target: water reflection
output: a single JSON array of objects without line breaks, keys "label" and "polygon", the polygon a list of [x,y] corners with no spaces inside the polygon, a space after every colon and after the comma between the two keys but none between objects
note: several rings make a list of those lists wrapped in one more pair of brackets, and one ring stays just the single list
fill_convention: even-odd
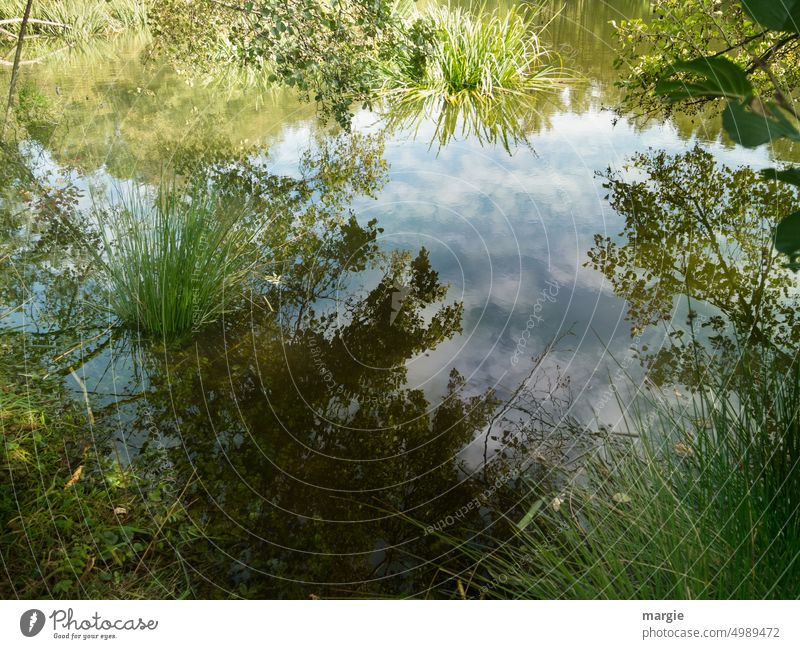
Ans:
[{"label": "water reflection", "polygon": [[[461,304],[447,301],[447,293],[423,248],[416,255],[400,254],[369,261],[369,251],[359,251],[349,262],[380,274],[376,283],[359,295],[352,293],[326,311],[307,308],[306,293],[284,295],[276,317],[255,317],[216,336],[213,331],[190,347],[150,358],[151,389],[146,393],[146,416],[138,418],[173,444],[169,458],[193,487],[187,492],[190,514],[204,525],[213,550],[201,568],[211,593],[234,592],[248,597],[374,594],[414,594],[458,567],[457,556],[424,528],[446,529],[449,534],[470,534],[495,524],[498,536],[508,531],[489,512],[504,511],[518,517],[510,489],[533,475],[540,486],[558,479],[553,469],[577,451],[583,431],[568,417],[569,385],[548,375],[531,375],[504,409],[491,389],[475,395],[459,372],[451,371],[446,392],[436,400],[408,382],[407,364],[461,330]],[[464,449],[472,444],[486,447],[491,437],[492,457],[477,471],[464,459]],[[335,256],[323,263],[342,264]]]},{"label": "water reflection", "polygon": [[495,97],[468,95],[456,103],[439,96],[407,97],[388,101],[383,115],[388,132],[412,132],[416,135],[423,123],[434,128],[429,143],[440,150],[455,141],[475,140],[483,146],[501,146],[509,155],[520,146],[531,148],[530,135],[548,126],[547,115],[553,109],[558,96],[551,93],[543,93],[537,96],[503,94]]},{"label": "water reflection", "polygon": [[[646,13],[648,2],[569,2],[550,26],[551,41],[589,80],[566,93],[496,111],[480,104],[411,106],[388,116],[389,130],[373,113],[359,112],[352,136],[313,124],[313,106],[298,106],[288,94],[258,108],[258,98],[190,86],[164,69],[141,65],[138,49],[76,59],[63,70],[49,64],[25,72],[28,81],[61,106],[58,124],[23,145],[22,166],[2,165],[0,315],[27,335],[4,338],[28,354],[19,371],[60,372],[82,401],[69,371],[74,368],[85,384],[98,424],[116,436],[121,456],[159,445],[189,488],[182,503],[209,534],[206,555],[192,560],[200,595],[292,596],[362,594],[413,594],[460,568],[426,526],[465,537],[523,516],[510,489],[526,474],[540,484],[558,479],[552,470],[604,440],[591,432],[596,419],[611,426],[620,419],[608,381],[608,366],[640,354],[660,382],[693,380],[686,337],[703,330],[705,345],[734,345],[736,330],[770,338],[777,347],[797,344],[791,283],[770,252],[769,226],[759,215],[788,213],[795,200],[741,172],[732,181],[743,189],[723,190],[730,179],[698,151],[684,157],[686,135],[711,133],[678,124],[635,126],[600,109],[616,102],[609,19]],[[92,224],[84,221],[90,186],[101,194],[132,179],[156,183],[165,164],[187,177],[199,174],[270,217],[259,244],[265,253],[263,274],[225,321],[205,330],[187,347],[168,347],[117,329],[95,307],[94,271],[82,251]],[[768,152],[730,149],[710,141],[716,158],[767,167]],[[670,152],[637,157],[634,168],[613,174],[605,191],[594,170],[621,165],[648,145]],[[663,332],[657,326],[676,315],[691,324]],[[487,505],[508,515],[508,521],[492,518]]]},{"label": "water reflection", "polygon": [[624,171],[608,171],[605,184],[613,208],[626,219],[620,238],[597,235],[587,263],[607,276],[616,294],[625,299],[632,337],[636,338],[653,325],[662,324],[668,327],[670,344],[643,354],[654,380],[660,383],[679,381],[701,385],[705,362],[698,364],[698,355],[709,349],[736,355],[749,345],[757,344],[785,352],[794,349],[800,336],[795,275],[783,267],[772,244],[773,228],[782,215],[798,209],[798,195],[791,187],[763,179],[749,168],[718,165],[711,154],[698,146],[685,154],[672,156],[662,151],[635,155]]}]

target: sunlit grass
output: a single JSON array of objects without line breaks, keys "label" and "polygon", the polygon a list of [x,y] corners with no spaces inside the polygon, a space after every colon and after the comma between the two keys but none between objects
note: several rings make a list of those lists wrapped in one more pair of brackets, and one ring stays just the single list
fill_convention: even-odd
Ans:
[{"label": "sunlit grass", "polygon": [[503,11],[496,9],[489,14],[483,9],[466,10],[458,7],[443,6],[432,8],[408,24],[411,46],[401,49],[390,63],[382,68],[382,88],[385,95],[401,96],[401,100],[413,101],[433,96],[442,97],[452,104],[471,98],[492,98],[504,94],[529,94],[554,89],[570,79],[557,54],[546,47],[540,39],[535,22],[536,14],[529,9],[516,7]]},{"label": "sunlit grass", "polygon": [[478,591],[487,597],[596,599],[795,598],[800,577],[800,387],[797,369],[780,372],[767,356],[711,380],[708,391],[694,394],[683,407],[658,401],[635,415],[636,425],[648,432],[641,440],[610,447],[587,464],[585,472],[560,491],[531,502],[530,513],[520,522],[521,529],[509,543],[469,546],[467,553],[475,561]]},{"label": "sunlit grass", "polygon": [[121,196],[120,204],[115,209],[98,211],[104,250],[98,256],[108,287],[108,298],[112,310],[127,327],[166,337],[176,336],[199,328],[216,320],[236,303],[256,261],[252,245],[252,231],[243,224],[247,214],[245,205],[223,200],[217,191],[198,184],[185,197],[172,183],[165,183],[154,200],[143,188]]},{"label": "sunlit grass", "polygon": [[[31,23],[28,28],[30,36],[46,36],[61,37],[72,42],[80,41],[90,37],[111,35],[127,31],[137,31],[147,29],[147,10],[150,0],[36,0],[32,7],[31,18],[57,24]],[[24,12],[25,0],[0,0],[0,19],[21,18]],[[16,33],[18,25],[3,26],[12,33]]]}]

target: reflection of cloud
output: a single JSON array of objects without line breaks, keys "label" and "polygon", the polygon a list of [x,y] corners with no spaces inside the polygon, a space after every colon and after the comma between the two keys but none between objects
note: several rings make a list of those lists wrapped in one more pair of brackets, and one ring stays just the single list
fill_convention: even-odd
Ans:
[{"label": "reflection of cloud", "polygon": [[[538,293],[548,279],[555,279],[562,288],[557,302],[550,307],[542,327],[532,332],[531,355],[543,350],[552,339],[572,328],[574,336],[563,342],[571,351],[560,354],[557,359],[569,375],[584,412],[591,412],[592,396],[606,384],[608,367],[628,354],[631,341],[624,305],[601,274],[583,266],[595,234],[617,237],[624,223],[606,202],[602,179],[595,174],[609,167],[621,168],[633,153],[653,146],[681,152],[692,144],[679,141],[673,128],[663,125],[637,130],[623,120],[614,125],[611,113],[589,111],[581,115],[562,113],[550,115],[551,128],[530,138],[535,153],[521,148],[510,155],[498,147],[484,147],[473,140],[453,143],[437,152],[429,150],[423,138],[390,142],[386,150],[392,178],[376,201],[358,203],[359,218],[377,218],[394,246],[426,247],[442,280],[451,285],[450,299],[464,299],[463,333],[409,364],[409,383],[443,391],[449,367],[456,365],[476,391],[495,384],[510,386],[524,375],[524,367],[513,369],[508,361]],[[725,163],[766,165],[766,151],[729,150],[712,143],[711,148]]]}]

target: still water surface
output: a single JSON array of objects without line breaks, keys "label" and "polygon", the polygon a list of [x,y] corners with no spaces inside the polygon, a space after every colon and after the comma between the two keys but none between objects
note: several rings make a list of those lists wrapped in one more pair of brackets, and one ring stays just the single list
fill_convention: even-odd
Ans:
[{"label": "still water surface", "polygon": [[[444,143],[435,119],[385,121],[379,113],[358,112],[352,137],[316,122],[313,109],[280,92],[263,96],[189,84],[167,71],[140,61],[141,42],[116,43],[101,52],[71,54],[67,64],[26,71],[26,79],[63,98],[64,119],[26,146],[42,173],[64,174],[83,190],[83,206],[136,180],[155,184],[163,165],[221,160],[241,148],[269,166],[269,198],[287,209],[297,192],[344,215],[351,210],[361,228],[377,227],[375,242],[340,239],[320,246],[312,259],[277,262],[275,276],[303,270],[314,282],[275,279],[270,297],[180,346],[153,343],[109,327],[91,306],[91,271],[74,282],[48,280],[33,273],[20,294],[30,301],[5,325],[25,328],[28,351],[54,372],[69,366],[81,378],[99,422],[112,429],[123,458],[158,445],[189,484],[185,504],[209,534],[209,557],[198,567],[198,596],[413,595],[446,576],[435,568],[455,562],[453,550],[424,531],[431,524],[466,538],[496,523],[490,507],[517,516],[520,491],[510,492],[524,472],[544,484],[556,479],[548,467],[594,444],[591,430],[619,425],[620,403],[608,387],[620,365],[636,384],[640,353],[667,345],[669,325],[683,326],[688,306],[677,296],[668,323],[633,331],[628,306],[607,277],[587,264],[597,235],[618,240],[625,220],[610,207],[599,171],[622,168],[634,153],[655,149],[681,154],[699,143],[728,165],[767,166],[770,152],[741,150],[724,142],[712,123],[638,124],[611,111],[618,101],[610,20],[646,15],[650,2],[621,1],[569,2],[549,28],[549,39],[584,80],[523,110],[517,132],[506,142],[458,128]],[[83,343],[77,351],[64,348],[62,332],[78,324]],[[63,373],[77,400],[84,392],[69,372]]]}]

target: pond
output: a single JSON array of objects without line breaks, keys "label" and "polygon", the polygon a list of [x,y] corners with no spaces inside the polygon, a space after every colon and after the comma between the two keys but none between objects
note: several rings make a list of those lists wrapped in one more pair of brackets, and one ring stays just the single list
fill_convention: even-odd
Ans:
[{"label": "pond", "polygon": [[[21,376],[60,375],[78,403],[88,404],[98,431],[111,435],[113,453],[123,464],[149,448],[178,473],[183,507],[207,534],[207,555],[184,568],[196,575],[196,597],[414,596],[459,569],[453,548],[440,534],[468,540],[493,528],[504,511],[513,521],[522,516],[519,485],[558,482],[554,467],[573,460],[625,425],[623,415],[647,369],[664,385],[682,382],[674,332],[690,330],[698,320],[712,324],[707,340],[733,322],[754,328],[749,302],[735,303],[731,291],[750,295],[747,250],[741,242],[742,265],[722,269],[712,256],[697,267],[720,293],[688,301],[658,253],[682,245],[668,238],[648,240],[635,228],[647,215],[613,199],[642,178],[644,162],[627,167],[635,154],[695,155],[672,183],[688,191],[692,172],[715,164],[694,149],[698,144],[727,166],[770,166],[769,148],[746,150],[726,142],[716,122],[687,117],[650,124],[619,115],[611,20],[648,16],[649,1],[619,0],[568,3],[553,19],[546,34],[579,79],[558,93],[510,109],[505,117],[357,111],[352,134],[319,121],[313,108],[283,91],[241,91],[232,86],[193,84],[141,56],[145,43],[125,38],[25,70],[21,87],[52,99],[58,125],[31,123],[33,138],[20,145],[36,174],[59,187],[75,186],[78,209],[85,212],[140,182],[155,186],[163,168],[218,164],[228,182],[260,196],[270,237],[296,237],[243,307],[181,342],[159,340],[119,327],[99,303],[96,264],[73,249],[73,230],[44,234],[35,221],[2,230],[0,305],[6,345],[17,346]],[[780,323],[785,297],[761,297]],[[787,280],[776,267],[773,290],[782,292]],[[680,172],[670,157],[654,173]],[[756,221],[742,231],[756,238],[764,225]],[[784,341],[796,340],[796,329],[787,325]]]}]

